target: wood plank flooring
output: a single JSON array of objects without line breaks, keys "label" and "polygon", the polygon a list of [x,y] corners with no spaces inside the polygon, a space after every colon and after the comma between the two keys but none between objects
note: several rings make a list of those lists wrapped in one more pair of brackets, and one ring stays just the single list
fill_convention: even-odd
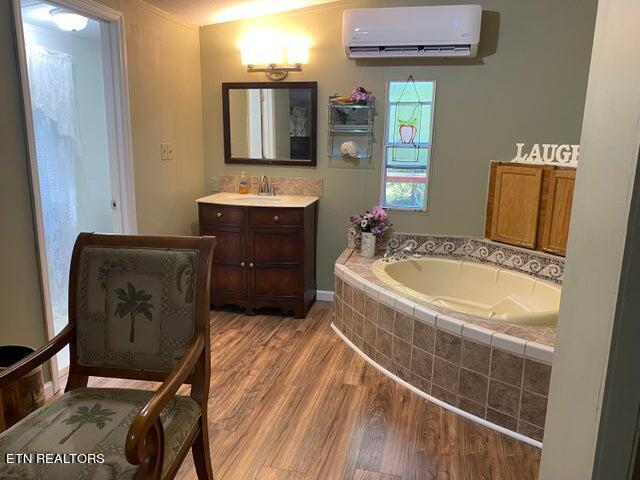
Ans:
[{"label": "wood plank flooring", "polygon": [[[467,480],[524,480],[537,478],[540,454],[539,450],[458,416],[421,398],[381,374],[350,349],[331,329],[331,303],[317,302],[305,320],[262,315],[251,317],[228,311],[212,312],[212,378],[209,405],[209,423],[213,469],[216,480]],[[93,379],[91,386],[154,388],[152,383],[105,379]],[[178,479],[196,479],[195,471],[190,456],[185,461],[178,475]]]}]

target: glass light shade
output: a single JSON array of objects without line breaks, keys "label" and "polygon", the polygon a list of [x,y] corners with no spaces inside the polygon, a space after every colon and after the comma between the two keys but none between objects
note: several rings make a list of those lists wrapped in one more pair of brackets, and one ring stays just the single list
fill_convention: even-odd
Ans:
[{"label": "glass light shade", "polygon": [[292,44],[287,47],[287,60],[289,64],[307,64],[309,61],[309,50],[307,45],[294,45]]},{"label": "glass light shade", "polygon": [[280,47],[265,42],[243,47],[242,50],[242,65],[258,65],[281,64],[284,58],[283,52]]},{"label": "glass light shade", "polygon": [[88,23],[88,19],[81,15],[62,9],[55,9],[50,12],[52,19],[58,28],[65,31],[79,31],[85,29]]},{"label": "glass light shade", "polygon": [[284,65],[285,63],[291,65],[308,63],[309,53],[309,41],[305,37],[284,34],[279,31],[255,31],[247,32],[240,41],[241,61],[244,66],[251,65]]}]

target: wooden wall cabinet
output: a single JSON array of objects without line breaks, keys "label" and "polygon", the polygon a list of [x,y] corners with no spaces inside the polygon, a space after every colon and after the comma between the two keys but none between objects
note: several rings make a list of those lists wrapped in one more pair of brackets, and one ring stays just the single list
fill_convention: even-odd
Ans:
[{"label": "wooden wall cabinet", "polygon": [[571,213],[573,194],[575,182],[576,169],[562,169],[556,168],[548,174],[548,183],[545,190],[547,194],[546,208],[542,212],[541,224],[542,230],[540,240],[540,246],[542,250],[564,256],[566,253],[566,249]]},{"label": "wooden wall cabinet", "polygon": [[296,318],[304,318],[316,296],[316,245],[317,201],[304,208],[272,207],[248,207],[232,206],[209,203],[199,203],[199,213],[200,235],[216,235],[218,242],[213,258],[211,282],[211,305],[233,304],[245,308],[250,315],[254,309],[265,307],[278,308],[285,312],[292,311]]},{"label": "wooden wall cabinet", "polygon": [[522,247],[540,250],[564,256],[566,251],[575,178],[575,169],[548,165],[531,165],[506,162],[491,162],[485,236],[493,240]]}]

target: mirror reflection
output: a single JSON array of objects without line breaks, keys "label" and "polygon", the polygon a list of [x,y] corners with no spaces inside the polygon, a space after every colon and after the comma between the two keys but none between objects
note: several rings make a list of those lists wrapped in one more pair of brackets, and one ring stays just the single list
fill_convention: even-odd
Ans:
[{"label": "mirror reflection", "polygon": [[228,145],[229,149],[226,153],[226,161],[233,164],[235,159],[242,163],[296,163],[315,164],[315,91],[311,88],[288,88],[281,84],[276,88],[262,84],[262,88],[229,88],[226,92],[228,96],[228,114],[225,119],[225,133],[228,137]]}]

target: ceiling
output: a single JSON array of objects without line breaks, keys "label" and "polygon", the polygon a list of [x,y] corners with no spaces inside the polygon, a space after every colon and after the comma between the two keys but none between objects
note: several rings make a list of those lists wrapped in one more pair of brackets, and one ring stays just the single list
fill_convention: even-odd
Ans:
[{"label": "ceiling", "polygon": [[200,26],[272,14],[320,4],[333,2],[338,0],[145,0],[149,3],[161,9],[196,25]]}]

